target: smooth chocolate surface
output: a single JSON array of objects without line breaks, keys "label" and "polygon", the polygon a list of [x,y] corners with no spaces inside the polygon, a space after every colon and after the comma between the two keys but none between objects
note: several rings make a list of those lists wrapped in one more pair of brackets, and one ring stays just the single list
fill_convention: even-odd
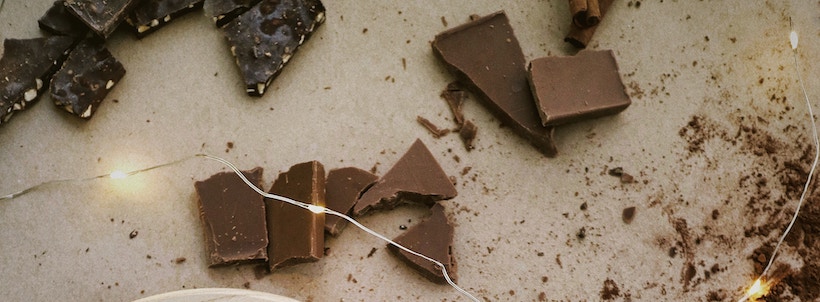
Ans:
[{"label": "smooth chocolate surface", "polygon": [[[268,251],[270,270],[306,262],[314,262],[322,258],[324,251],[324,235],[325,213],[317,214],[302,208],[275,199],[265,199],[269,240]],[[281,173],[268,192],[313,205],[325,206],[325,172],[322,164],[316,161],[311,161],[292,166],[287,172]]]},{"label": "smooth chocolate surface", "polygon": [[137,0],[65,0],[65,5],[68,10],[99,36],[106,39],[126,17],[133,7],[141,1]]},{"label": "smooth chocolate surface", "polygon": [[456,196],[457,192],[446,173],[442,169],[436,160],[421,140],[417,139],[408,150],[391,168],[388,172],[363,194],[356,204],[353,211],[353,215],[362,215],[371,210],[395,208],[400,202],[412,202],[424,204],[429,206],[440,200],[450,199]]},{"label": "smooth chocolate surface", "polygon": [[[249,187],[233,172],[218,173],[203,181],[196,182],[195,186],[198,196],[198,202],[200,215],[204,228],[204,234],[208,257],[209,267],[238,263],[267,261],[267,254],[268,238],[265,215],[265,207],[262,196],[257,193]],[[263,169],[258,167],[248,171],[242,171],[251,183],[260,187]]]},{"label": "smooth chocolate surface", "polygon": [[6,123],[16,111],[21,111],[38,100],[40,95],[47,89],[47,83],[65,59],[74,43],[74,39],[66,36],[53,36],[48,38],[22,39],[5,39],[3,45],[4,49],[2,58],[0,58],[0,124]]},{"label": "smooth chocolate surface", "polygon": [[115,59],[107,49],[103,46],[102,42],[95,39],[85,39],[72,50],[62,67],[54,76],[51,81],[51,96],[56,106],[64,109],[70,113],[85,119],[91,118],[109,92],[120,80],[124,76],[126,71],[120,62]]},{"label": "smooth chocolate surface", "polygon": [[501,10],[438,34],[432,44],[434,54],[455,74],[476,93],[481,101],[506,125],[519,135],[527,139],[539,149],[546,156],[555,156],[557,152],[553,139],[553,128],[542,126],[528,83],[524,56],[505,13]]},{"label": "smooth chocolate surface", "polygon": [[[429,218],[410,228],[405,232],[392,240],[396,243],[436,260],[443,264],[447,270],[449,276],[453,282],[457,282],[457,264],[452,251],[454,228],[450,223],[441,204],[435,204],[431,209],[432,214]],[[415,255],[406,252],[391,244],[387,247],[395,256],[406,263],[426,278],[437,283],[446,283],[443,272],[432,262]]]},{"label": "smooth chocolate surface", "polygon": [[205,9],[212,17],[218,27],[222,27],[235,18],[248,10],[261,1],[259,0],[205,0]]},{"label": "smooth chocolate surface", "polygon": [[204,0],[142,0],[132,11],[127,18],[127,22],[134,28],[138,37],[142,37],[158,29],[162,26],[182,15],[202,7]]},{"label": "smooth chocolate surface", "polygon": [[252,96],[262,96],[272,81],[289,61],[302,43],[308,39],[318,26],[324,22],[325,16],[325,8],[319,0],[264,0],[229,23],[224,28],[224,33],[229,43],[231,51],[236,58],[236,62],[243,76],[247,93]]},{"label": "smooth chocolate surface", "polygon": [[55,1],[53,5],[38,21],[39,27],[43,30],[56,35],[64,35],[79,38],[85,37],[89,31],[89,28],[75,16],[68,12],[64,4],[64,1],[60,0],[61,1]]},{"label": "smooth chocolate surface", "polygon": [[536,99],[543,124],[553,126],[601,116],[616,114],[627,108],[631,103],[621,79],[615,57],[611,50],[592,51],[588,50],[582,50],[575,56],[539,58],[531,61],[529,71],[532,92]]},{"label": "smooth chocolate surface", "polygon": [[[328,173],[326,181],[326,206],[330,209],[348,215],[363,191],[378,180],[378,176],[364,170],[353,167],[345,167],[347,168],[333,169]],[[347,224],[347,221],[337,216],[330,215],[326,215],[325,220],[325,231],[329,234],[334,236],[338,235]]]}]

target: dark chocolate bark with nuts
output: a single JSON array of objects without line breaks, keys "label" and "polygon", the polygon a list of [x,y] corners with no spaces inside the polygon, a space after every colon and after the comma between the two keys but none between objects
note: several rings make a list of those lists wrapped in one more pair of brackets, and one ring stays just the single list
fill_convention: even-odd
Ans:
[{"label": "dark chocolate bark with nuts", "polygon": [[103,38],[107,38],[127,16],[136,4],[140,2],[139,0],[64,0],[65,5],[68,10],[91,29],[94,33]]},{"label": "dark chocolate bark with nuts", "polygon": [[205,11],[212,16],[214,22],[216,23],[217,27],[222,27],[226,24],[234,19],[238,16],[247,11],[261,1],[259,0],[205,0]]},{"label": "dark chocolate bark with nuts", "polygon": [[80,39],[86,36],[89,31],[89,28],[75,16],[68,12],[63,1],[55,1],[52,7],[38,20],[38,24],[41,29],[55,35],[65,35]]},{"label": "dark chocolate bark with nuts", "polygon": [[182,15],[202,7],[204,0],[143,0],[140,4],[134,8],[126,20],[135,30],[138,37],[143,37],[160,28],[160,27]]},{"label": "dark chocolate bark with nuts", "polygon": [[86,39],[81,42],[70,54],[63,66],[54,76],[51,81],[51,96],[56,106],[60,107],[73,114],[85,119],[90,118],[97,109],[108,93],[125,74],[125,70],[121,63],[114,58],[101,42],[94,39]]}]

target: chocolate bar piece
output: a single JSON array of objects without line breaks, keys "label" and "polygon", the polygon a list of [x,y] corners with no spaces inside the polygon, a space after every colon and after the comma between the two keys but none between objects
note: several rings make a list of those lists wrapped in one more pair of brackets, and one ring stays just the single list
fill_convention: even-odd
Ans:
[{"label": "chocolate bar piece", "polygon": [[204,0],[142,0],[142,2],[135,7],[126,19],[129,24],[134,27],[138,37],[143,37],[158,29],[165,24],[182,15],[202,7]]},{"label": "chocolate bar piece", "polygon": [[628,107],[632,103],[621,80],[616,60],[611,50],[594,51],[582,50],[576,56],[539,58],[531,61],[529,69],[530,85],[532,92],[536,99],[543,124],[551,126],[592,118],[619,113]]},{"label": "chocolate bar piece", "polygon": [[360,216],[371,210],[382,209],[391,209],[397,206],[402,200],[424,204],[429,206],[433,205],[436,201],[450,199],[457,195],[457,191],[448,177],[422,141],[417,139],[408,150],[393,166],[385,175],[363,194],[354,207],[353,214]]},{"label": "chocolate bar piece", "polygon": [[474,91],[488,108],[506,125],[533,144],[545,155],[550,157],[555,156],[557,152],[553,139],[553,128],[542,126],[528,83],[524,56],[507,18],[504,12],[500,11],[443,32],[436,36],[432,44],[434,54],[455,74]]},{"label": "chocolate bar piece", "polygon": [[[271,199],[265,199],[269,240],[268,251],[270,270],[306,262],[314,262],[322,258],[324,251],[324,234],[325,214],[312,212],[303,208],[292,205],[282,201]],[[316,161],[312,161],[294,165],[286,172],[280,174],[268,192],[313,205],[325,207],[325,173],[322,164]]]},{"label": "chocolate bar piece", "polygon": [[[453,283],[457,281],[457,264],[452,251],[454,229],[444,212],[444,207],[440,204],[435,204],[431,209],[432,214],[429,218],[410,228],[405,232],[392,240],[403,246],[442,263],[446,269]],[[440,268],[430,261],[402,250],[394,245],[390,244],[387,249],[398,258],[406,263],[426,278],[433,282],[444,284],[446,280]]]},{"label": "chocolate bar piece", "polygon": [[259,0],[205,0],[205,10],[213,16],[213,20],[216,24],[220,28],[238,16],[247,11],[261,1]]},{"label": "chocolate bar piece", "polygon": [[68,12],[64,4],[64,1],[60,0],[61,1],[55,1],[53,5],[38,21],[39,27],[43,30],[56,35],[64,35],[80,39],[86,36],[89,31],[89,28],[72,14]]},{"label": "chocolate bar piece", "polygon": [[[204,226],[204,234],[208,257],[210,267],[231,264],[253,262],[262,262],[267,260],[268,237],[265,216],[265,207],[262,196],[249,187],[234,172],[223,172],[214,175],[203,181],[196,181],[195,186],[198,196],[198,202],[200,217]],[[252,183],[258,187],[261,183],[263,169],[258,167],[248,171],[243,171],[244,176]]]},{"label": "chocolate bar piece", "polygon": [[252,96],[262,96],[272,81],[289,61],[298,48],[314,31],[324,21],[325,9],[320,0],[264,0],[245,13],[233,20],[224,27],[224,33],[230,45],[230,49],[243,76],[247,93]]},{"label": "chocolate bar piece", "polygon": [[141,1],[138,0],[64,0],[67,10],[81,20],[84,24],[100,37],[107,38],[126,17],[133,7]]},{"label": "chocolate bar piece", "polygon": [[125,74],[125,70],[121,63],[114,58],[101,42],[94,39],[85,39],[72,50],[68,58],[62,67],[53,77],[51,83],[51,96],[56,106],[60,107],[77,116],[88,120],[98,108],[108,93]]},{"label": "chocolate bar piece", "polygon": [[[352,167],[334,169],[329,172],[326,181],[326,200],[327,208],[343,214],[349,214],[362,192],[378,180],[377,176],[367,171]],[[346,225],[347,221],[338,216],[328,215],[325,218],[325,231],[332,236],[338,235]]]},{"label": "chocolate bar piece", "polygon": [[44,83],[47,83],[65,59],[74,43],[74,38],[63,36],[54,36],[47,38],[23,39],[5,39],[3,45],[4,49],[3,55],[0,59],[0,124],[6,123],[16,111],[24,110],[30,104],[36,102],[47,87]]}]

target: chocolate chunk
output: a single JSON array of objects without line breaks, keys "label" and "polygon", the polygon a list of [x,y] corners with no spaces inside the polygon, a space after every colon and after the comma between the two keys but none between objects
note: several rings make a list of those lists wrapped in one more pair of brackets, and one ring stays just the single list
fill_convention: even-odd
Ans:
[{"label": "chocolate chunk", "polygon": [[98,108],[109,92],[125,74],[125,70],[121,63],[114,58],[101,42],[94,39],[86,39],[81,42],[70,54],[60,70],[55,74],[51,82],[51,96],[56,106],[60,107],[77,116],[88,120]]},{"label": "chocolate chunk", "polygon": [[69,12],[75,16],[80,20],[97,35],[103,38],[107,38],[126,17],[133,7],[141,1],[135,0],[65,0],[65,5]]},{"label": "chocolate chunk", "polygon": [[129,24],[134,27],[138,37],[142,37],[158,29],[165,24],[182,15],[202,7],[204,0],[143,0],[140,4],[136,6],[126,19]]},{"label": "chocolate chunk", "polygon": [[[436,204],[431,208],[432,214],[429,218],[412,227],[397,237],[393,241],[405,247],[438,261],[444,265],[452,281],[457,282],[457,268],[456,261],[452,252],[452,247],[454,228],[449,222],[442,205]],[[447,283],[440,268],[430,261],[409,253],[391,244],[387,248],[397,257],[431,281],[438,283]]]},{"label": "chocolate chunk", "polygon": [[600,21],[604,16],[613,2],[615,0],[598,0],[598,4],[600,13],[600,17],[598,17],[599,22],[596,22],[595,24],[588,27],[581,27],[573,21],[570,26],[570,31],[564,40],[564,41],[569,43],[578,48],[585,48],[588,44],[600,23]]},{"label": "chocolate chunk", "polygon": [[[378,180],[377,176],[367,171],[352,167],[334,169],[329,172],[326,181],[326,198],[327,208],[348,215],[363,191]],[[327,215],[325,218],[325,231],[331,235],[335,236],[339,234],[346,225],[347,221],[337,216]]]},{"label": "chocolate chunk", "polygon": [[62,36],[54,36],[47,38],[23,39],[5,39],[3,45],[4,49],[2,58],[0,58],[0,124],[6,123],[16,111],[24,110],[29,105],[37,101],[39,97],[48,87],[43,83],[47,83],[65,59],[74,43],[74,38]]},{"label": "chocolate chunk", "polygon": [[459,135],[463,142],[464,142],[465,148],[469,151],[475,148],[473,142],[476,136],[477,132],[477,126],[469,120],[466,120],[459,131]]},{"label": "chocolate chunk", "polygon": [[86,36],[89,30],[89,28],[72,14],[68,12],[64,4],[64,1],[55,1],[53,5],[38,21],[39,27],[43,30],[56,35],[64,35],[76,38],[82,38]]},{"label": "chocolate chunk", "polygon": [[474,91],[488,108],[505,124],[518,134],[527,139],[545,155],[551,157],[557,154],[553,139],[553,128],[542,126],[532,95],[528,86],[527,74],[524,56],[507,18],[504,12],[500,11],[448,30],[437,35],[432,45],[434,54],[455,74]]},{"label": "chocolate chunk", "polygon": [[460,127],[463,125],[465,120],[463,114],[462,110],[464,102],[467,96],[466,92],[462,90],[455,82],[448,84],[447,88],[443,91],[440,96],[446,100],[452,112],[457,125]]},{"label": "chocolate chunk", "polygon": [[530,62],[529,71],[532,93],[536,98],[541,119],[544,125],[553,126],[603,116],[619,113],[628,107],[631,103],[621,79],[613,52],[609,50],[597,51],[582,50],[576,56],[539,58]]},{"label": "chocolate chunk", "polygon": [[362,215],[372,209],[391,209],[395,207],[402,201],[416,202],[430,206],[439,200],[451,199],[457,195],[456,189],[436,160],[421,140],[417,139],[408,150],[381,179],[365,192],[354,207],[353,214]]},{"label": "chocolate chunk", "polygon": [[264,0],[245,13],[233,20],[224,27],[224,33],[244,79],[247,93],[252,96],[262,96],[272,81],[289,61],[300,45],[309,38],[316,28],[324,22],[325,8],[319,0],[290,0],[286,1],[272,0]]},{"label": "chocolate chunk", "polygon": [[[249,187],[234,172],[223,172],[214,175],[206,180],[196,182],[195,187],[197,192],[200,217],[203,223],[209,266],[215,266],[238,263],[264,261],[268,259],[267,253],[268,239],[265,216],[265,207],[262,196]],[[256,186],[260,186],[263,169],[258,167],[248,171],[242,171],[247,179]]]},{"label": "chocolate chunk", "polygon": [[[324,235],[325,213],[317,214],[302,208],[277,200],[265,199],[269,240],[268,251],[270,270],[306,262],[314,262],[322,258],[324,251]],[[323,166],[317,160],[294,165],[286,172],[280,174],[268,192],[305,203],[325,207],[325,174]]]},{"label": "chocolate chunk", "polygon": [[218,27],[222,27],[229,22],[238,16],[247,11],[261,1],[259,0],[205,0],[205,10],[212,16],[214,21]]},{"label": "chocolate chunk", "polygon": [[435,138],[439,138],[447,134],[449,134],[450,130],[451,129],[441,128],[437,127],[437,126],[427,119],[423,117],[419,116],[417,116],[417,122],[427,129],[433,136]]}]

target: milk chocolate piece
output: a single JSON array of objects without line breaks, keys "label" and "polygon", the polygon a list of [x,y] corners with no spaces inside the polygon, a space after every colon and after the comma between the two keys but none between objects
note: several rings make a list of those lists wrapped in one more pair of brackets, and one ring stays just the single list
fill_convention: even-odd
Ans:
[{"label": "milk chocolate piece", "polygon": [[434,138],[439,138],[443,136],[448,134],[450,131],[450,129],[444,128],[440,128],[427,119],[423,117],[419,116],[417,116],[417,122],[423,126],[425,128],[432,134]]},{"label": "milk chocolate piece", "polygon": [[[195,186],[198,196],[198,202],[200,215],[204,228],[205,241],[208,254],[208,262],[211,267],[228,264],[267,261],[267,255],[268,237],[265,216],[265,207],[262,196],[257,193],[249,187],[233,172],[218,173],[203,181],[196,181]],[[260,186],[263,169],[258,167],[248,171],[242,171],[248,180],[256,186]]]},{"label": "milk chocolate piece", "polygon": [[89,28],[75,16],[68,12],[64,4],[64,1],[60,0],[61,1],[55,1],[53,5],[38,21],[39,27],[43,30],[56,35],[64,35],[80,39],[86,36],[89,31]]},{"label": "milk chocolate piece", "polygon": [[457,195],[456,190],[449,178],[441,168],[436,160],[421,140],[417,139],[408,150],[393,166],[385,175],[363,194],[354,207],[353,214],[361,216],[370,210],[385,209],[391,209],[397,206],[401,201],[406,201],[424,204],[430,206],[440,200],[451,199]]},{"label": "milk chocolate piece", "polygon": [[262,96],[272,81],[289,61],[302,43],[309,38],[316,28],[324,22],[325,9],[320,0],[263,0],[250,10],[233,20],[224,27],[224,33],[244,79],[247,93],[252,96]]},{"label": "milk chocolate piece", "polygon": [[182,15],[202,7],[204,0],[142,0],[132,11],[127,18],[127,22],[134,28],[138,37],[143,37],[156,30],[167,23]]},{"label": "milk chocolate piece", "polygon": [[463,114],[463,105],[465,100],[467,96],[466,92],[461,89],[456,82],[448,84],[447,88],[439,95],[445,99],[453,114],[456,124],[460,127],[464,124],[465,120]]},{"label": "milk chocolate piece", "polygon": [[3,55],[0,59],[0,125],[6,123],[16,111],[22,111],[29,105],[37,101],[39,97],[47,88],[47,83],[65,59],[74,43],[74,38],[63,36],[54,36],[47,38],[23,39],[5,39],[3,45],[4,49]]},{"label": "milk chocolate piece", "polygon": [[613,52],[609,50],[594,51],[582,50],[576,56],[539,58],[531,61],[529,71],[532,93],[536,98],[541,118],[544,125],[553,126],[603,116],[619,113],[628,107],[631,103],[621,79]]},{"label": "milk chocolate piece", "polygon": [[[363,191],[378,180],[377,176],[367,171],[352,167],[334,169],[329,172],[326,181],[326,198],[327,208],[348,215]],[[325,231],[332,236],[338,235],[346,225],[347,221],[337,216],[327,215],[325,218]]]},{"label": "milk chocolate piece", "polygon": [[62,67],[54,76],[51,82],[51,96],[56,106],[63,108],[68,112],[85,119],[89,119],[98,108],[109,92],[124,75],[125,70],[121,63],[115,59],[107,49],[103,46],[102,42],[95,39],[86,39],[75,47]]},{"label": "milk chocolate piece", "polygon": [[[265,199],[269,240],[268,251],[270,270],[302,263],[318,261],[323,255],[324,251],[324,235],[325,213],[317,214],[302,208],[275,199]],[[268,192],[305,203],[325,207],[325,174],[323,166],[317,160],[294,165],[286,172],[280,174]]]},{"label": "milk chocolate piece", "polygon": [[[397,237],[393,241],[405,247],[438,261],[444,265],[452,281],[457,282],[457,264],[452,249],[454,229],[444,212],[444,207],[440,204],[436,204],[431,208],[432,216],[412,227]],[[433,282],[445,284],[446,280],[440,268],[430,261],[402,250],[391,244],[387,247],[392,253],[426,278]]]},{"label": "milk chocolate piece", "polygon": [[551,157],[557,153],[553,140],[553,129],[542,125],[528,85],[526,68],[524,56],[507,18],[504,12],[500,11],[448,30],[437,35],[432,44],[434,54],[455,74],[474,91],[488,108],[494,113],[496,117],[518,134],[527,139],[545,155]]},{"label": "milk chocolate piece", "polygon": [[133,7],[141,1],[137,0],[65,0],[65,5],[69,12],[76,16],[80,20],[96,34],[103,38],[107,38],[126,17]]},{"label": "milk chocolate piece", "polygon": [[216,24],[220,28],[240,15],[248,10],[261,1],[259,0],[205,0],[205,10],[213,16],[213,20]]},{"label": "milk chocolate piece", "polygon": [[[600,21],[594,25],[585,28],[581,27],[574,22],[572,22],[570,26],[570,31],[566,37],[565,37],[564,41],[569,43],[578,48],[586,48],[597,28],[600,24]],[[603,18],[606,13],[614,0],[598,0],[599,8],[600,12],[600,16],[599,20]]]}]

